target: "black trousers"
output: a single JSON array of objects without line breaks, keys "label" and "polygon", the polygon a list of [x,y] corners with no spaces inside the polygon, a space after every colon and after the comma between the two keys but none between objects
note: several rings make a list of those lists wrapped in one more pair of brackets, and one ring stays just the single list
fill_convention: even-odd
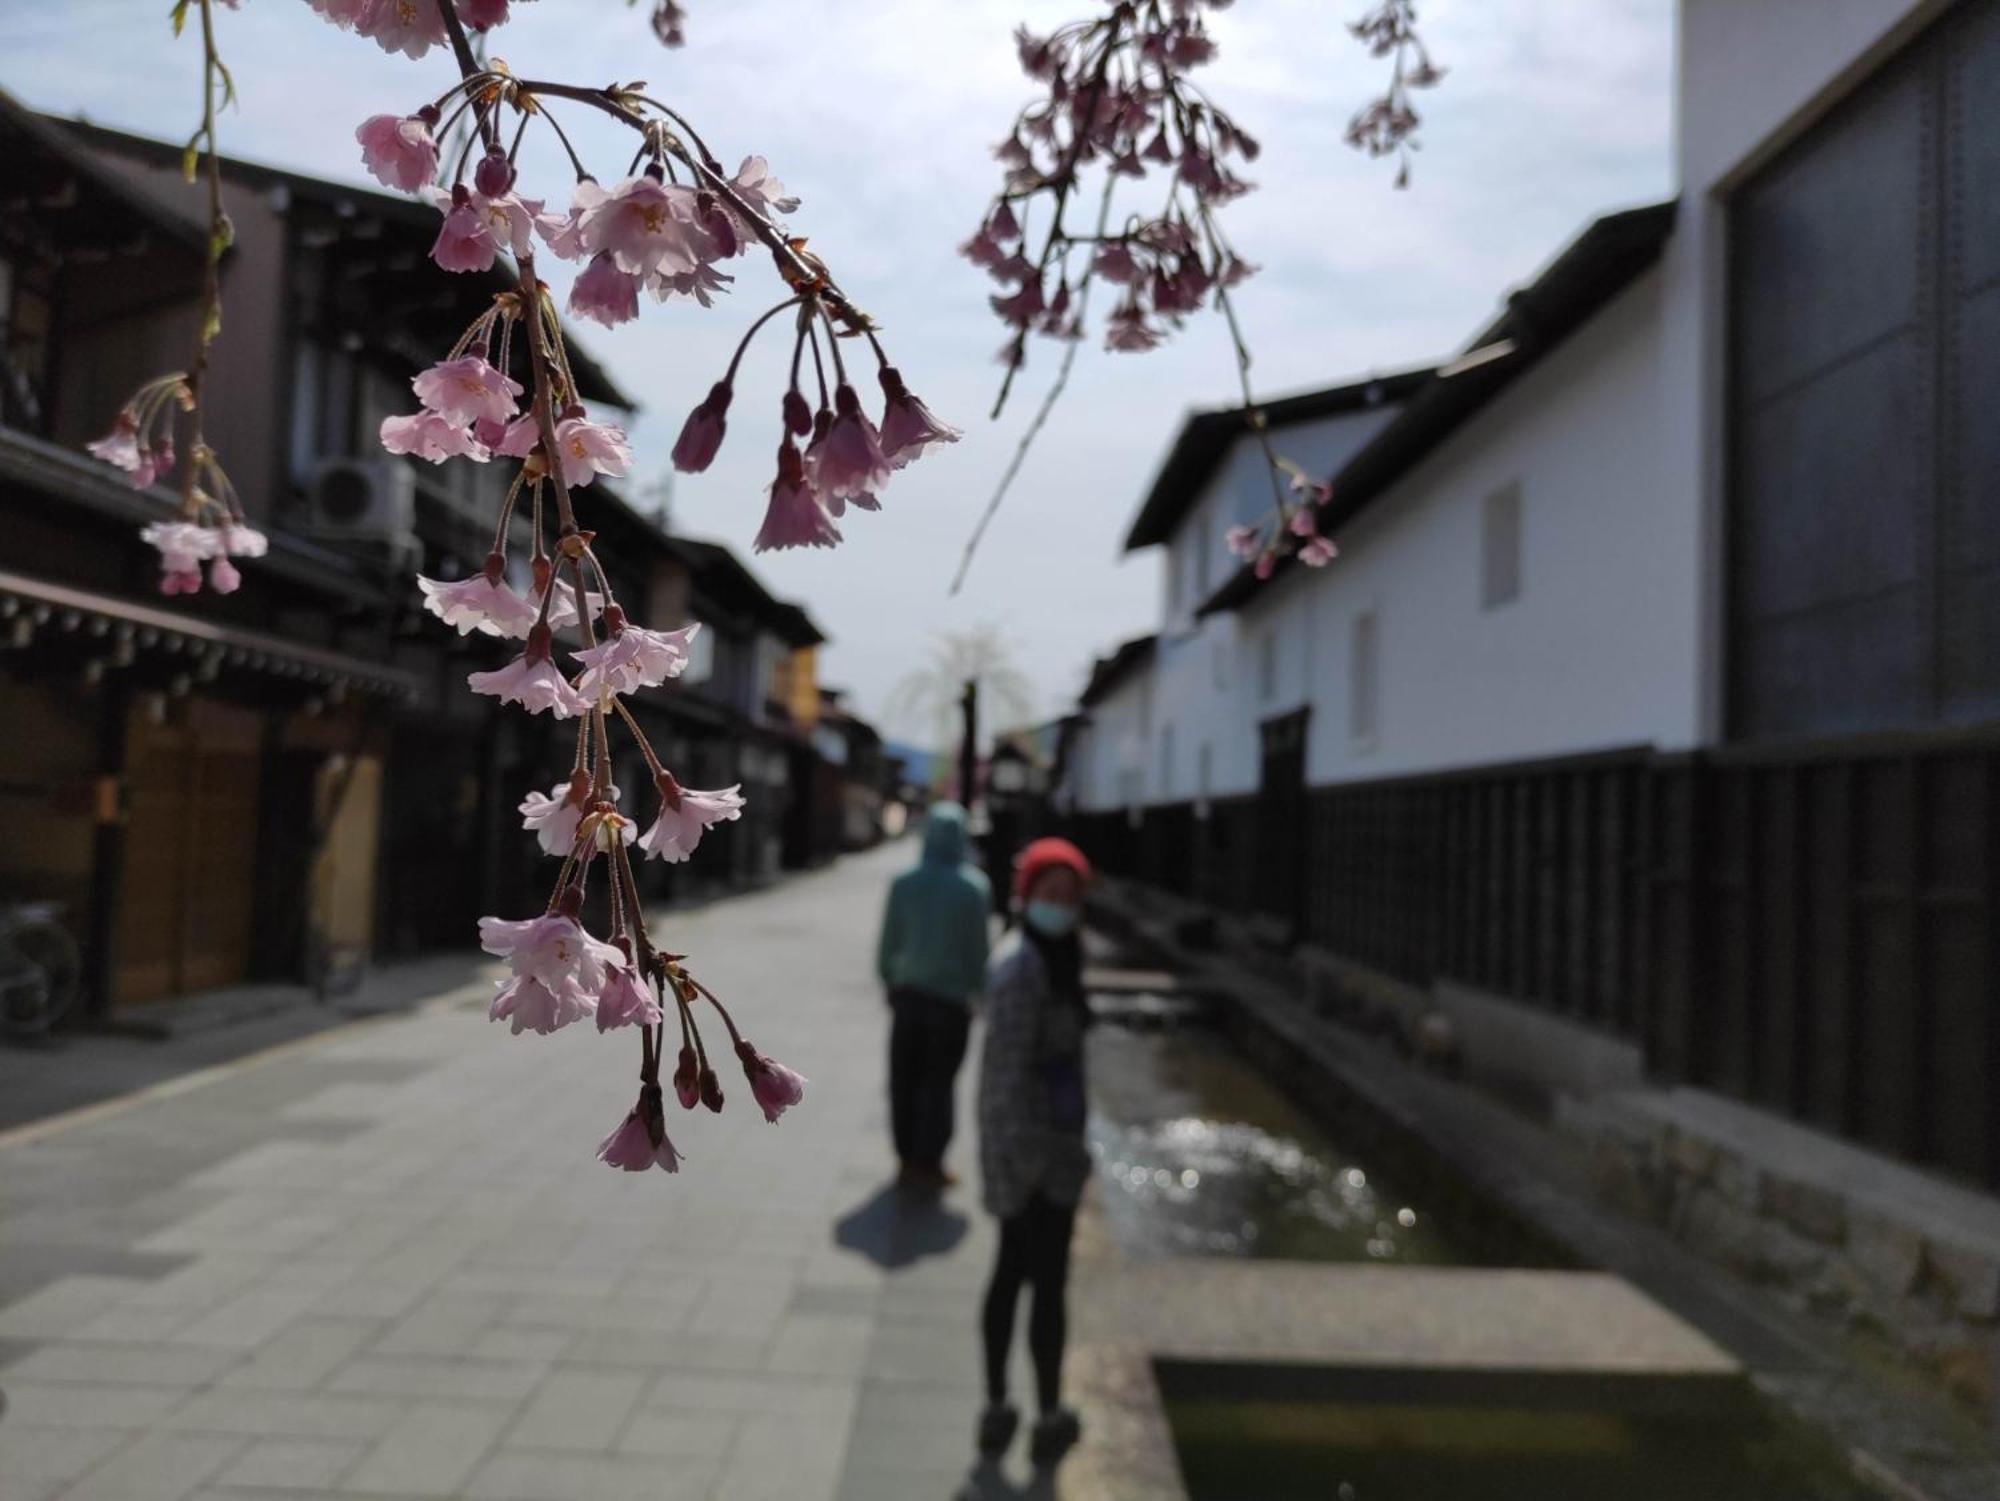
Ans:
[{"label": "black trousers", "polygon": [[966,1053],[970,1016],[965,1004],[905,988],[891,992],[894,1016],[890,1040],[889,1078],[892,1134],[897,1156],[907,1167],[940,1168],[953,1133],[955,1077]]},{"label": "black trousers", "polygon": [[1059,1204],[1037,1194],[1020,1213],[1001,1220],[999,1251],[985,1298],[982,1319],[988,1400],[997,1406],[1006,1400],[1006,1373],[1017,1305],[1024,1286],[1033,1289],[1028,1336],[1040,1410],[1046,1415],[1060,1406],[1060,1376],[1066,1333],[1066,1286],[1076,1206]]}]

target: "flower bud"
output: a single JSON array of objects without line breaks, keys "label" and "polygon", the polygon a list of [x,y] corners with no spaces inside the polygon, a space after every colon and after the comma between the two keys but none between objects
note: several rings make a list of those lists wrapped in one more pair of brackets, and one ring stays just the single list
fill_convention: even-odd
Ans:
[{"label": "flower bud", "polygon": [[482,158],[475,169],[474,184],[478,192],[488,198],[496,198],[508,192],[512,187],[515,180],[515,168],[503,153],[492,152]]}]

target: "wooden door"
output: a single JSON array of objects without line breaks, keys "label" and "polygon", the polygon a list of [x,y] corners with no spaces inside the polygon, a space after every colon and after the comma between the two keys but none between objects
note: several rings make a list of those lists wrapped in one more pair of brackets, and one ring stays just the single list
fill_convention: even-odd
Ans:
[{"label": "wooden door", "polygon": [[253,907],[262,718],[254,712],[192,698],[170,706],[166,718],[157,722],[142,706],[135,707],[127,727],[125,857],[118,909],[114,1004],[131,1005],[240,982],[248,972]]}]

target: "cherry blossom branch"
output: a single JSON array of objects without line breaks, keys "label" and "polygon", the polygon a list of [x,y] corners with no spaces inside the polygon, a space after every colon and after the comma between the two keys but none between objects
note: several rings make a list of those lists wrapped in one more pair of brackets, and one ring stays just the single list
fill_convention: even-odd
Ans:
[{"label": "cherry blossom branch", "polygon": [[[1044,38],[1018,28],[1015,39],[1023,70],[1046,91],[1020,111],[1007,138],[995,149],[1006,174],[978,230],[959,250],[1009,290],[991,296],[991,306],[1011,332],[999,355],[1005,368],[992,413],[999,416],[1025,359],[1030,332],[1070,341],[1056,380],[1028,427],[967,545],[953,591],[1067,380],[1083,327],[1084,293],[1094,276],[1126,289],[1104,326],[1106,348],[1137,353],[1155,347],[1189,315],[1212,302],[1228,324],[1246,416],[1267,461],[1274,503],[1268,537],[1261,527],[1231,534],[1233,548],[1247,535],[1257,539],[1258,554],[1293,546],[1311,563],[1330,560],[1333,545],[1315,535],[1313,515],[1327,493],[1277,452],[1249,381],[1252,353],[1229,292],[1256,269],[1234,254],[1220,228],[1219,210],[1253,188],[1236,170],[1259,155],[1258,143],[1189,75],[1216,55],[1201,12],[1224,7],[1229,0],[1107,0],[1102,14],[1058,27]],[[1383,0],[1349,28],[1378,56],[1392,60],[1386,95],[1356,116],[1347,139],[1372,153],[1403,152],[1398,184],[1406,183],[1417,118],[1408,94],[1441,78],[1417,35],[1415,0]],[[1166,198],[1157,212],[1131,214],[1114,234],[1105,215],[1092,235],[1069,232],[1064,216],[1085,165],[1102,166],[1108,203],[1121,178],[1140,180],[1159,169],[1167,178]],[[1038,255],[1028,258],[1030,222],[1039,207],[1049,218]],[[1080,274],[1070,267],[1073,252],[1084,259]]]},{"label": "cherry blossom branch", "polygon": [[216,127],[217,109],[235,101],[234,84],[216,44],[211,0],[177,0],[168,17],[175,37],[182,33],[190,9],[198,7],[203,52],[201,121],[182,152],[184,180],[195,184],[202,157],[206,157],[207,232],[193,346],[186,371],[169,372],[142,385],[117,413],[112,432],[86,446],[89,452],[125,471],[133,488],[145,490],[174,471],[176,412],[186,413],[189,433],[180,468],[180,499],[176,517],[147,524],[140,536],[160,553],[160,592],[171,595],[198,592],[204,584],[202,565],[207,564],[207,587],[226,594],[241,586],[232,557],[261,557],[269,546],[264,535],[246,523],[236,490],[204,436],[210,350],[221,329],[220,261],[233,241],[233,227],[223,207]]}]

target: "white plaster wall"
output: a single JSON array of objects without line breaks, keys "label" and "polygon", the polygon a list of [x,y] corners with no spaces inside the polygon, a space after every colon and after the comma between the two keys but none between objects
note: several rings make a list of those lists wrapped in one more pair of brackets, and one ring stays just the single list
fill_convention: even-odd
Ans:
[{"label": "white plaster wall", "polygon": [[1093,812],[1124,808],[1145,800],[1145,780],[1152,737],[1151,715],[1152,687],[1150,667],[1135,670],[1100,702],[1088,710],[1089,723],[1079,734],[1076,751],[1075,791],[1079,810]]},{"label": "white plaster wall", "polygon": [[[1340,538],[1342,556],[1317,574],[1298,569],[1244,612],[1244,635],[1275,625],[1297,644],[1280,671],[1303,673],[1309,702],[1308,779],[1317,784],[1581,752],[1637,743],[1683,748],[1696,740],[1698,526],[1691,506],[1671,504],[1672,457],[1658,429],[1660,276],[1644,275],[1381,497]],[[1486,496],[1514,482],[1521,486],[1521,591],[1514,600],[1489,611],[1482,602],[1482,520]],[[1350,723],[1349,654],[1353,621],[1369,610],[1377,620],[1377,724],[1372,738],[1356,739]]]},{"label": "white plaster wall", "polygon": [[1661,430],[1673,463],[1669,503],[1691,508],[1701,521],[1700,637],[1702,668],[1695,708],[1705,741],[1719,738],[1722,727],[1724,423],[1727,193],[1871,72],[1881,61],[1947,7],[1942,0],[1682,0],[1679,16],[1676,155],[1682,190],[1677,229],[1661,265],[1665,314],[1661,347]]}]

